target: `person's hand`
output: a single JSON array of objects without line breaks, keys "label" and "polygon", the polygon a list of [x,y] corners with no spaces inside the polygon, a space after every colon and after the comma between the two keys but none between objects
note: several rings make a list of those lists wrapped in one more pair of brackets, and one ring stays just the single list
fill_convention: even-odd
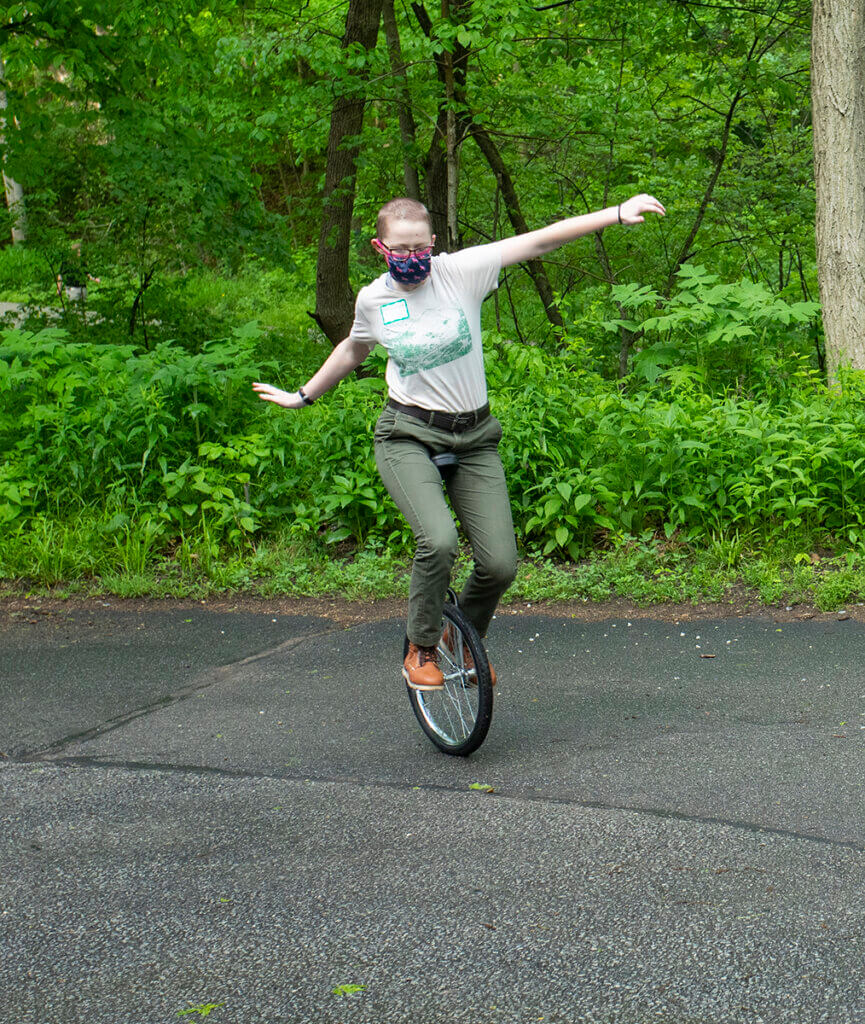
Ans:
[{"label": "person's hand", "polygon": [[643,214],[650,212],[663,216],[666,212],[662,204],[653,196],[646,194],[641,194],[624,201],[619,207],[619,215],[623,224],[630,225],[641,223],[645,220]]},{"label": "person's hand", "polygon": [[303,408],[305,404],[297,392],[288,392],[272,386],[268,384],[259,382],[253,382],[252,387],[262,400],[268,401],[289,409],[298,409]]}]

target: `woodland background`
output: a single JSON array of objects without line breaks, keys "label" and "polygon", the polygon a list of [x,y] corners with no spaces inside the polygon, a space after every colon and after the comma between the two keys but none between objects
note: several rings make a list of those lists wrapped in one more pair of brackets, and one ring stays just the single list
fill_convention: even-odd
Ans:
[{"label": "woodland background", "polygon": [[[371,429],[384,400],[382,351],[314,408],[286,414],[257,401],[248,385],[262,378],[293,390],[310,375],[348,328],[355,291],[382,270],[370,244],[378,206],[393,195],[412,194],[428,203],[442,247],[453,250],[617,203],[644,190],[663,201],[668,217],[588,236],[536,263],[507,270],[483,312],[491,402],[505,429],[502,451],[524,561],[517,596],[723,599],[742,586],[766,600],[813,600],[829,608],[863,592],[865,414],[862,377],[830,346],[828,371],[817,276],[810,69],[811,7],[795,0],[567,2],[277,2],[46,2],[5,5],[0,33],[7,246],[0,251],[0,299],[13,304],[0,344],[0,575],[13,585],[150,594],[251,588],[263,593],[401,593],[412,538],[376,476]],[[57,295],[56,274],[78,240],[92,281],[85,304]]]}]

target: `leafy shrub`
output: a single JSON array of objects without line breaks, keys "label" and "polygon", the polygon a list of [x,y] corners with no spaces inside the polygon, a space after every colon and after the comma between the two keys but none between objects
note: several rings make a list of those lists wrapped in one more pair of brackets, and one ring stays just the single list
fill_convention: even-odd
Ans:
[{"label": "leafy shrub", "polygon": [[338,541],[374,533],[398,542],[409,536],[377,475],[372,452],[372,422],[382,402],[380,379],[356,380],[340,392],[339,399],[291,416],[263,403],[251,392],[250,382],[275,373],[275,366],[254,356],[260,331],[251,323],[228,338],[211,341],[196,355],[175,343],[161,342],[151,352],[139,353],[130,345],[71,343],[62,329],[50,328],[36,333],[6,331],[0,350],[0,449],[9,454],[0,466],[0,524],[50,513],[64,518],[85,507],[99,507],[116,514],[109,521],[121,532],[132,519],[155,518],[165,540],[192,529],[206,529],[215,542],[237,542],[262,527],[288,523],[290,530]]},{"label": "leafy shrub", "polygon": [[755,392],[774,392],[791,377],[801,383],[810,378],[809,362],[797,352],[810,344],[803,331],[819,314],[819,303],[802,301],[790,303],[749,278],[725,284],[703,267],[686,264],[678,270],[679,289],[669,300],[646,286],[631,283],[612,287],[611,298],[621,309],[632,313],[632,319],[611,319],[602,324],[607,330],[616,331],[622,328],[637,335],[641,343],[634,354],[634,372],[639,379],[653,384],[660,378],[674,384],[690,378],[718,390],[726,387]]},{"label": "leafy shrub", "polygon": [[[49,328],[34,335],[21,331],[6,332],[0,350],[0,447],[9,454],[0,471],[0,522],[49,511],[63,515],[83,506],[100,505],[129,515],[155,511],[165,525],[204,513],[220,528],[253,529],[255,519],[246,499],[249,461],[237,452],[252,446],[258,458],[266,454],[256,438],[241,434],[249,415],[249,379],[263,368],[252,359],[251,350],[259,331],[249,324],[229,338],[209,343],[200,355],[192,355],[173,343],[161,343],[151,353],[137,354],[132,346],[69,343],[63,330]],[[221,459],[207,443],[226,446]]]},{"label": "leafy shrub", "polygon": [[[370,358],[371,377],[349,379],[316,406],[289,414],[257,399],[249,388],[252,379],[277,379],[276,367],[256,354],[261,332],[253,324],[206,344],[198,355],[168,341],[143,354],[126,345],[73,343],[58,329],[4,333],[0,358],[0,526],[11,531],[38,520],[48,545],[50,520],[71,520],[86,509],[107,541],[112,562],[139,573],[156,552],[170,544],[196,545],[196,558],[217,561],[221,544],[241,546],[259,535],[276,533],[309,545],[344,542],[398,552],[410,547],[411,535],[375,471],[373,425],[384,401],[383,354],[377,350]],[[486,353],[493,406],[504,425],[502,451],[517,532],[528,554],[576,561],[598,545],[614,547],[655,537],[680,539],[705,548],[718,572],[733,568],[747,545],[828,536],[860,545],[865,525],[865,389],[861,375],[848,374],[837,392],[809,386],[766,398],[713,397],[695,387],[629,393],[532,346],[493,337]],[[290,368],[286,387],[296,386],[298,371]],[[760,587],[768,592],[778,587],[767,578]]]},{"label": "leafy shrub", "polygon": [[714,537],[751,533],[757,541],[822,531],[856,543],[865,524],[865,413],[861,378],[849,375],[841,392],[792,392],[786,400],[716,399],[699,391],[626,394],[596,378],[569,373],[560,361],[545,357],[539,350],[500,341],[487,363],[496,406],[506,428],[502,449],[519,533],[531,552],[577,559],[601,537],[616,540],[650,531],[706,544]]}]

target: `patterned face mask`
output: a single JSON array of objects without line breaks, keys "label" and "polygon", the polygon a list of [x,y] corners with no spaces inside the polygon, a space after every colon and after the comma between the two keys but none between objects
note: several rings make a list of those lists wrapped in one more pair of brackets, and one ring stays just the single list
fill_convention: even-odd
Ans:
[{"label": "patterned face mask", "polygon": [[417,285],[426,280],[431,271],[432,245],[425,249],[402,256],[394,254],[376,239],[373,244],[385,257],[389,272],[393,280],[401,284]]},{"label": "patterned face mask", "polygon": [[400,258],[389,255],[386,258],[389,272],[394,281],[403,284],[420,284],[431,274],[431,255],[417,256],[413,255]]}]

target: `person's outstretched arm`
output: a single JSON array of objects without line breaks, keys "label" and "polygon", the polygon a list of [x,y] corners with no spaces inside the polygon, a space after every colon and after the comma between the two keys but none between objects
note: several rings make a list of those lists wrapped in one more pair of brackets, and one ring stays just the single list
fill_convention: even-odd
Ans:
[{"label": "person's outstretched arm", "polygon": [[[346,377],[366,359],[370,351],[370,347],[346,338],[336,346],[320,368],[307,383],[302,386],[302,390],[310,402],[315,400]],[[309,403],[304,401],[299,392],[287,392],[266,383],[254,382],[252,386],[261,399],[272,402],[285,408],[298,409]]]},{"label": "person's outstretched arm", "polygon": [[650,212],[663,216],[666,211],[660,202],[652,196],[640,193],[617,206],[560,221],[543,228],[491,243],[499,248],[501,255],[501,266],[506,267],[542,256],[577,238],[617,224],[630,225],[641,223],[645,220],[644,214]]}]

